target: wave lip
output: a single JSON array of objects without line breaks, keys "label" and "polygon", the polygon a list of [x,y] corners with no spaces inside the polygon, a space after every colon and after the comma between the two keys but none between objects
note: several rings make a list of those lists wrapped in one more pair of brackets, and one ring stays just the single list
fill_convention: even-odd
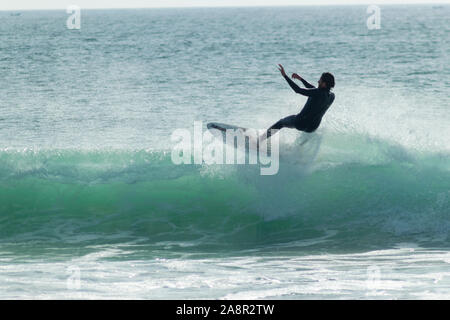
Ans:
[{"label": "wave lip", "polygon": [[115,241],[136,241],[157,247],[177,247],[181,250],[272,247],[323,248],[340,250],[384,246],[407,241],[424,242],[440,246],[450,244],[448,234],[450,227],[450,175],[447,156],[417,154],[381,141],[375,141],[363,150],[355,147],[362,139],[325,137],[308,142],[315,157],[310,159],[299,152],[295,145],[282,149],[279,174],[272,176],[260,176],[257,168],[251,166],[203,165],[173,165],[168,151],[123,150],[102,150],[0,151],[0,242],[33,241],[94,244]]}]

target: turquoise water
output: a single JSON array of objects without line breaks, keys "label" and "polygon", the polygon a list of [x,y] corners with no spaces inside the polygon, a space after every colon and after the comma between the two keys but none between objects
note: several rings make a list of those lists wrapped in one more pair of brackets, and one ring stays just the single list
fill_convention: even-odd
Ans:
[{"label": "turquoise water", "polygon": [[[25,11],[19,16],[0,11],[0,237],[0,298],[125,298],[312,299],[357,299],[450,298],[450,157],[449,72],[449,6],[381,6],[381,30],[367,30],[365,6],[269,8],[114,10],[82,10],[81,30],[67,30],[65,25],[68,15],[63,11]],[[315,84],[323,70],[336,74],[335,102],[315,134],[303,134],[290,130],[281,131],[279,173],[261,177],[258,165],[176,165],[171,161],[172,133],[179,128],[192,130],[195,121],[216,121],[264,129],[283,116],[298,112],[306,99],[293,93],[276,70],[277,62]]]}]

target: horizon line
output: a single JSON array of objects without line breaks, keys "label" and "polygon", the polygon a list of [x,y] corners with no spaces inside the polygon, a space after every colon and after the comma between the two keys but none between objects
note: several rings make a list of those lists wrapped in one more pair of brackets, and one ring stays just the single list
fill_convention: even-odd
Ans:
[{"label": "horizon line", "polygon": [[[425,1],[421,2],[410,2],[410,3],[403,1],[387,3],[376,3],[376,0],[371,2],[351,3],[331,3],[301,4],[259,5],[221,5],[213,6],[215,5],[206,6],[202,5],[180,6],[168,6],[128,7],[79,7],[84,10],[112,10],[135,9],[186,9],[193,8],[191,9],[212,8],[254,8],[263,7],[267,8],[292,7],[311,7],[334,6],[354,6],[381,5],[385,6],[398,5],[402,6],[409,5],[450,5],[449,1],[435,2],[429,2]],[[55,8],[34,8],[0,9],[0,12],[19,11],[47,11],[66,10],[68,7],[59,7]]]}]

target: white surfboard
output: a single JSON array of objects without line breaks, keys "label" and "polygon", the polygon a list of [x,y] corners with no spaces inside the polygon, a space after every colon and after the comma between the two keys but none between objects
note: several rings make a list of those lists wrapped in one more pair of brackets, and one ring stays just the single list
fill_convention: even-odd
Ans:
[{"label": "white surfboard", "polygon": [[211,122],[207,124],[208,130],[217,138],[221,141],[226,143],[226,144],[236,148],[235,138],[230,141],[226,140],[226,133],[228,129],[231,134],[235,134],[237,135],[242,134],[243,136],[248,138],[249,149],[258,150],[259,141],[258,140],[259,137],[256,130],[252,130],[247,128],[237,126],[223,123],[215,122]]},{"label": "white surfboard", "polygon": [[211,122],[207,124],[207,128],[210,129],[217,129],[224,132],[227,130],[241,130],[244,132],[248,129],[246,128],[233,125],[226,124],[217,122]]}]

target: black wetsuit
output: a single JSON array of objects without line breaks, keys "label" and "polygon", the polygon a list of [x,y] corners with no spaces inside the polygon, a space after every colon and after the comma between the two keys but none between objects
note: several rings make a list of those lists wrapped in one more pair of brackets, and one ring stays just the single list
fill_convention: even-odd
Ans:
[{"label": "black wetsuit", "polygon": [[305,80],[301,80],[306,89],[300,87],[292,81],[289,77],[285,76],[286,81],[295,92],[309,97],[305,105],[299,114],[286,117],[280,120],[268,129],[267,137],[270,137],[270,129],[278,130],[284,127],[295,128],[300,131],[311,132],[315,131],[319,126],[323,116],[333,102],[335,97],[334,93],[330,92],[330,90],[323,88],[316,88]]}]

